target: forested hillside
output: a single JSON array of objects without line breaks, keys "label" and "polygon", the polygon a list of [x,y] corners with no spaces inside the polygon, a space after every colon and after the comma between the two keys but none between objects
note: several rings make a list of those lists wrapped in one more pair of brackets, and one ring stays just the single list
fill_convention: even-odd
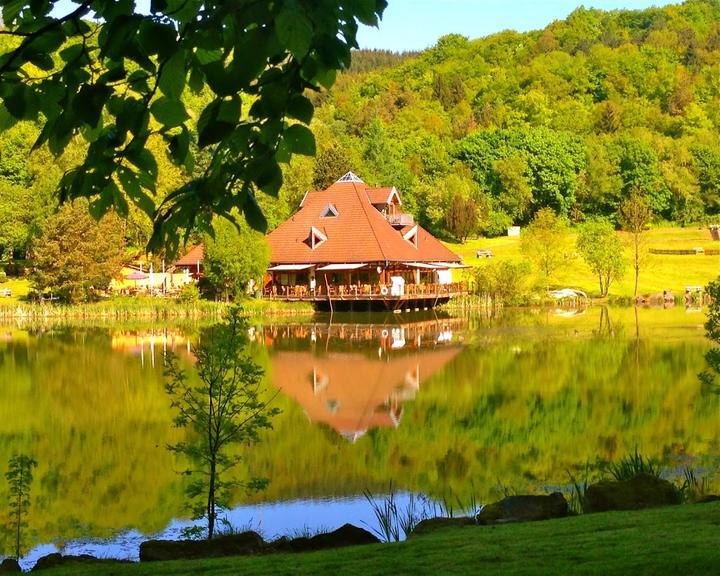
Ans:
[{"label": "forested hillside", "polygon": [[[720,161],[720,2],[713,0],[690,0],[681,5],[638,11],[575,10],[566,20],[553,23],[544,30],[522,34],[509,31],[473,41],[457,35],[444,36],[435,47],[390,67],[342,75],[332,92],[322,96],[315,123],[321,146],[320,163],[333,146],[346,153],[350,164],[366,181],[396,185],[408,206],[427,227],[443,233],[455,195],[473,199],[484,233],[498,233],[511,223],[525,224],[540,207],[549,206],[576,222],[592,214],[614,218],[619,201],[634,190],[646,195],[657,217],[685,224],[716,216],[719,207]],[[295,165],[287,180],[296,187],[301,168]],[[307,174],[302,183],[311,186]]]},{"label": "forested hillside", "polygon": [[[457,218],[470,214],[475,233],[500,234],[509,224],[526,224],[540,207],[549,206],[576,223],[593,214],[615,219],[618,202],[632,191],[647,196],[657,218],[685,224],[715,219],[720,207],[720,0],[689,0],[683,4],[641,11],[606,11],[580,9],[543,30],[523,34],[509,31],[473,41],[458,35],[444,36],[435,47],[418,54],[392,54],[380,51],[357,52],[351,69],[341,75],[332,91],[312,94],[316,109],[312,126],[318,143],[318,158],[295,157],[284,173],[285,182],[279,199],[259,198],[272,228],[293,212],[307,189],[324,187],[350,168],[369,183],[397,186],[407,208],[425,226],[444,237],[454,237]],[[40,129],[25,121],[0,134],[0,253],[23,258],[55,206],[54,190],[64,171],[78,163],[85,149],[81,140],[72,143],[58,163],[44,148],[29,153]],[[182,185],[192,175],[170,163],[161,137],[149,141],[159,169],[158,198]],[[130,206],[126,243],[142,250],[152,227],[146,216]],[[198,115],[208,100],[201,94],[187,94],[188,113]]]}]

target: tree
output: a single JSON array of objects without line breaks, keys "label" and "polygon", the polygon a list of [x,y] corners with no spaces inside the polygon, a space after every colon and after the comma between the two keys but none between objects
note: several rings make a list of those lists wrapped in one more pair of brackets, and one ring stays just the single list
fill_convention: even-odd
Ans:
[{"label": "tree", "polygon": [[225,322],[203,331],[198,344],[193,350],[196,360],[197,382],[191,380],[179,366],[177,357],[171,356],[168,362],[166,391],[177,414],[174,422],[177,427],[189,428],[190,440],[167,447],[173,452],[187,457],[192,468],[186,472],[192,477],[186,489],[196,519],[205,518],[207,522],[207,539],[213,539],[219,512],[229,505],[230,490],[234,488],[261,489],[268,483],[266,479],[252,478],[246,481],[228,480],[225,475],[242,461],[240,456],[230,451],[231,445],[253,445],[260,441],[260,431],[272,428],[271,419],[280,411],[270,406],[270,401],[264,399],[263,372],[245,349],[247,342],[247,325],[238,306],[229,311]]},{"label": "tree", "polygon": [[245,296],[249,285],[253,280],[258,286],[269,264],[269,249],[263,235],[249,228],[248,224],[236,223],[225,220],[214,224],[214,237],[206,236],[204,242],[204,270],[207,278],[218,293],[226,300],[238,300]]},{"label": "tree", "polygon": [[448,231],[458,240],[462,243],[471,235],[477,232],[479,219],[479,209],[477,203],[472,198],[465,198],[461,193],[456,193],[453,197],[445,216],[445,224]]},{"label": "tree", "polygon": [[312,185],[317,190],[324,190],[339,179],[343,175],[352,170],[352,164],[350,159],[344,150],[339,145],[333,145],[320,153],[317,157],[313,177]]},{"label": "tree", "polygon": [[528,257],[539,270],[543,278],[545,287],[549,287],[550,280],[554,274],[567,260],[565,244],[566,226],[565,221],[557,215],[552,208],[542,208],[535,215],[531,223],[526,227],[521,236],[521,252]]},{"label": "tree", "polygon": [[[359,24],[377,26],[387,0],[294,0],[221,2],[217,1],[153,0],[148,8],[141,3],[85,0],[69,8],[63,0],[2,2],[3,32],[12,39],[0,58],[0,95],[11,120],[40,120],[43,127],[34,147],[46,145],[59,157],[75,135],[83,137],[89,145],[83,162],[63,175],[59,191],[61,199],[89,198],[92,213],[99,218],[112,207],[122,216],[128,214],[128,204],[132,202],[154,219],[153,247],[167,240],[176,244],[183,229],[187,235],[194,226],[208,227],[213,213],[227,214],[235,207],[254,228],[262,230],[266,223],[255,199],[258,190],[276,196],[283,182],[279,162],[287,162],[293,154],[315,154],[315,140],[307,126],[313,117],[313,105],[303,92],[333,86],[337,70],[349,68]],[[192,166],[195,151],[211,150],[211,161],[199,176],[167,196],[157,208],[154,196],[158,178],[158,161],[146,145],[152,133],[162,134],[172,160],[179,166]],[[198,117],[189,116],[183,96],[186,88],[207,96],[207,103]],[[243,95],[251,105],[243,111]]]},{"label": "tree", "polygon": [[610,286],[613,281],[622,277],[625,264],[622,244],[612,225],[606,220],[597,219],[588,221],[580,229],[577,240],[577,248],[580,253],[593,272],[598,278],[601,297],[607,296]]},{"label": "tree", "polygon": [[646,199],[638,192],[634,192],[631,196],[621,203],[619,210],[619,214],[621,226],[632,235],[633,253],[633,265],[635,274],[634,291],[634,296],[637,297],[639,276],[641,263],[641,238],[644,231],[652,216],[652,211]]},{"label": "tree", "polygon": [[106,289],[114,275],[119,271],[125,256],[125,245],[122,222],[114,213],[109,213],[97,222],[90,217],[85,203],[78,201],[63,205],[57,213],[49,219],[41,236],[32,243],[31,256],[34,265],[30,280],[37,291],[50,291],[65,301],[72,303],[92,299],[96,290]]},{"label": "tree", "polygon": [[33,480],[32,470],[37,466],[37,462],[29,456],[21,454],[12,456],[8,463],[8,470],[5,475],[9,489],[9,495],[10,515],[8,527],[14,535],[14,556],[17,560],[21,557],[22,543],[22,530],[27,527],[27,516],[30,506],[30,492]]}]

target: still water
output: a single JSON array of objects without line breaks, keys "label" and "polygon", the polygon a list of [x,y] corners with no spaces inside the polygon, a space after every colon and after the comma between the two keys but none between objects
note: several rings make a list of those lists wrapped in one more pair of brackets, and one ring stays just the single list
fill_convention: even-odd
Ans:
[{"label": "still water", "polygon": [[[227,514],[233,525],[261,530],[267,538],[309,529],[334,528],[346,522],[374,524],[363,492],[385,493],[391,485],[402,494],[418,493],[454,506],[497,499],[507,490],[529,492],[568,488],[568,472],[579,474],[589,464],[616,459],[635,449],[662,461],[671,473],[688,463],[704,473],[714,473],[720,461],[720,394],[704,388],[696,375],[705,368],[704,315],[681,310],[589,309],[585,311],[505,311],[499,318],[431,316],[372,316],[316,317],[313,322],[255,324],[250,331],[252,354],[265,370],[268,385],[281,390],[274,402],[283,410],[261,445],[247,451],[239,473],[270,478],[268,489],[252,495],[238,494],[235,508]],[[184,433],[172,427],[172,412],[164,390],[163,362],[171,350],[190,368],[190,347],[202,334],[198,325],[0,327],[0,473],[12,453],[29,453],[38,461],[32,493],[27,567],[46,552],[91,553],[104,557],[137,558],[139,542],[151,536],[174,537],[188,524],[182,488],[182,464],[164,448]],[[0,502],[6,502],[6,488],[0,476]]]}]

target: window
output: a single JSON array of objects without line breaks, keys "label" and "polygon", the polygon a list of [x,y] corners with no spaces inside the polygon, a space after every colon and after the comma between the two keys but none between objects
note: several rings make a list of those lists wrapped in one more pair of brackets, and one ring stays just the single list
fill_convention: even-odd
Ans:
[{"label": "window", "polygon": [[338,215],[338,211],[334,204],[330,203],[325,207],[321,215],[322,218],[337,217]]},{"label": "window", "polygon": [[416,249],[418,246],[418,229],[417,224],[409,230],[403,234],[403,238],[407,241],[411,243]]},{"label": "window", "polygon": [[327,240],[327,236],[313,225],[308,236],[304,242],[313,250]]}]

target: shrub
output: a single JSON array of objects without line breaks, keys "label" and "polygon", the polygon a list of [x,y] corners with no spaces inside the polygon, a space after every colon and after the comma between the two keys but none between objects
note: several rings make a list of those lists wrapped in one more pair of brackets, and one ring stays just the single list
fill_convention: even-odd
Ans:
[{"label": "shrub", "polygon": [[194,304],[198,302],[200,298],[200,292],[197,286],[193,283],[190,283],[183,286],[178,296],[178,301],[183,304]]}]

